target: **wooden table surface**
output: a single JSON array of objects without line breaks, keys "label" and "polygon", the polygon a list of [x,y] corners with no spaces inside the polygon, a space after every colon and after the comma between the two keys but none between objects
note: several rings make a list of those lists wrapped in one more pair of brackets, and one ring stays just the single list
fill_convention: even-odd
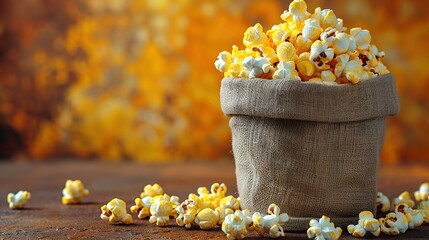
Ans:
[{"label": "wooden table surface", "polygon": [[[210,231],[204,231],[196,229],[187,230],[176,225],[172,218],[168,227],[163,228],[149,224],[148,220],[140,220],[133,214],[134,224],[127,226],[117,226],[108,224],[100,219],[100,207],[115,197],[125,200],[127,204],[127,210],[134,202],[134,198],[138,196],[146,184],[159,183],[168,194],[178,196],[183,200],[200,186],[209,186],[215,182],[224,182],[228,187],[228,194],[237,195],[233,161],[172,163],[161,165],[152,165],[133,163],[129,162],[117,164],[95,161],[80,161],[76,160],[45,163],[30,163],[8,162],[0,163],[0,239],[77,239],[81,238],[94,239],[226,239],[224,233],[218,229]],[[379,189],[391,198],[406,190],[414,192],[422,182],[429,181],[429,165],[415,165],[385,166],[381,165],[379,173]],[[83,205],[61,205],[61,192],[67,179],[81,179],[90,192]],[[10,210],[7,205],[6,197],[9,192],[16,192],[20,190],[27,190],[31,192],[32,198],[23,210]],[[429,223],[421,227],[398,236],[390,236],[382,235],[377,239],[429,239]],[[307,239],[306,233],[291,233],[287,232],[285,239]],[[353,239],[344,228],[341,239]],[[260,239],[253,232],[248,239]]]}]

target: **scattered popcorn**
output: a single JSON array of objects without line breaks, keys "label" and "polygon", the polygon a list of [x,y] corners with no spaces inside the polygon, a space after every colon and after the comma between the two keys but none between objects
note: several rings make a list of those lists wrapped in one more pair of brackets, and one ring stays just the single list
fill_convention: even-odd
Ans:
[{"label": "scattered popcorn", "polygon": [[379,221],[381,230],[384,234],[391,235],[397,235],[400,233],[404,233],[407,231],[408,227],[408,223],[407,219],[403,213],[399,212],[391,212],[393,213],[388,213],[385,218],[380,218]]},{"label": "scattered popcorn", "polygon": [[355,237],[364,237],[367,232],[369,232],[375,236],[379,236],[381,230],[380,229],[380,224],[378,220],[374,218],[374,216],[372,212],[368,211],[362,211],[359,215],[359,220],[357,225],[353,225],[353,224],[348,225],[347,229],[350,234]]},{"label": "scattered popcorn", "polygon": [[280,214],[280,208],[275,204],[271,204],[268,209],[268,215],[264,216],[257,212],[253,214],[252,219],[255,229],[260,236],[264,236],[267,232],[270,237],[275,238],[282,236],[284,236],[284,232],[282,226],[285,223],[289,220],[288,214],[284,213]]},{"label": "scattered popcorn", "polygon": [[176,219],[177,225],[189,228],[193,225],[197,225],[204,230],[208,230],[222,225],[226,215],[234,213],[234,211],[240,209],[240,199],[232,196],[226,196],[227,188],[225,184],[213,183],[210,191],[205,187],[201,187],[197,189],[198,195],[191,193],[183,203],[177,206],[175,210],[179,214]]},{"label": "scattered popcorn", "polygon": [[227,190],[227,186],[223,183],[221,184],[217,183],[213,183],[211,187],[211,193],[209,196],[212,203],[213,208],[219,207],[221,199],[225,197],[226,195]]},{"label": "scattered popcorn", "polygon": [[[221,52],[215,62],[215,67],[227,77],[244,78],[282,79],[308,81],[329,84],[340,84],[351,83],[355,84],[361,81],[389,73],[385,65],[381,61],[386,54],[371,44],[371,35],[368,30],[360,28],[352,28],[348,33],[342,19],[337,17],[332,9],[316,8],[312,14],[307,11],[307,3],[303,0],[293,0],[289,6],[289,10],[284,11],[280,18],[285,22],[274,25],[265,33],[261,24],[258,23],[246,30],[243,38],[244,50],[239,50],[234,44],[232,52]],[[302,53],[305,58],[301,58]]]},{"label": "scattered popcorn", "polygon": [[152,197],[153,197],[165,194],[163,189],[159,184],[155,183],[156,184],[152,185],[149,184],[144,187],[144,191],[140,194],[140,197],[143,198],[147,196]]},{"label": "scattered popcorn", "polygon": [[[144,191],[140,194],[140,198],[135,198],[135,205],[130,207],[130,212],[138,214],[138,219],[144,219],[151,216],[150,212],[150,208],[153,202],[154,202],[153,198],[161,196],[165,194],[163,189],[158,183],[152,184],[154,185],[149,184],[144,187]],[[173,196],[173,200],[177,200],[176,202],[178,205],[178,198]],[[176,214],[176,212],[174,209],[174,214]]]},{"label": "scattered popcorn", "polygon": [[409,229],[413,229],[422,225],[424,220],[423,216],[419,210],[415,209],[413,209],[404,203],[401,203],[395,207],[395,211],[396,213],[400,212],[404,214],[408,222],[408,227]]},{"label": "scattered popcorn", "polygon": [[151,201],[152,197],[147,196],[143,198],[135,198],[135,205],[130,208],[130,211],[133,213],[137,213],[139,219],[144,219],[150,216],[150,211]]},{"label": "scattered popcorn", "polygon": [[429,200],[429,183],[427,182],[424,183],[420,185],[419,190],[414,193],[415,198],[418,202],[423,201]]},{"label": "scattered popcorn", "polygon": [[[224,220],[227,215],[235,213],[233,212],[235,211],[231,208],[218,207],[215,209],[219,215],[218,222],[217,222],[219,226],[222,226]],[[247,208],[246,210],[242,210],[245,211],[249,211]],[[239,210],[238,208],[236,211]],[[249,214],[250,216],[250,211]]]},{"label": "scattered popcorn", "polygon": [[122,200],[117,198],[113,198],[107,205],[103,205],[101,208],[102,213],[100,216],[102,220],[107,221],[108,221],[113,224],[130,224],[133,222],[132,217],[131,215],[127,213],[126,207],[126,203]]},{"label": "scattered popcorn", "polygon": [[176,223],[181,227],[185,226],[187,228],[191,228],[192,225],[196,216],[198,209],[197,203],[193,200],[191,199],[187,199],[189,200],[186,200],[178,206],[177,205],[176,210],[179,214],[179,215],[176,219]]},{"label": "scattered popcorn", "polygon": [[171,197],[167,194],[162,194],[164,195],[159,195],[152,198],[151,201],[150,211],[151,217],[150,215],[149,221],[150,223],[155,224],[162,227],[167,226],[170,216],[176,217],[177,213],[175,209],[179,204],[179,198],[176,196],[171,196]]},{"label": "scattered popcorn", "polygon": [[398,197],[393,199],[392,204],[392,208],[395,209],[397,205],[402,204],[406,204],[408,207],[413,208],[414,206],[414,202],[411,198],[410,193],[408,191],[404,191],[406,192],[401,193]]},{"label": "scattered popcorn", "polygon": [[390,209],[390,202],[388,197],[386,197],[383,193],[379,192],[377,194],[376,201],[377,209],[382,212],[385,213],[389,211]]},{"label": "scattered popcorn", "polygon": [[419,204],[418,208],[424,219],[425,223],[429,223],[429,200],[424,200],[426,201],[421,201]]},{"label": "scattered popcorn", "polygon": [[88,196],[89,194],[89,190],[84,188],[84,187],[83,183],[79,180],[75,180],[75,181],[71,180],[67,180],[65,186],[65,187],[62,191],[63,196],[62,199],[62,203],[65,204],[72,204],[81,203],[84,197]]},{"label": "scattered popcorn", "polygon": [[310,220],[309,224],[310,228],[307,230],[307,234],[308,238],[314,238],[317,240],[325,239],[328,240],[338,240],[340,237],[342,233],[342,229],[339,227],[335,228],[334,223],[330,222],[330,218],[326,216],[322,216],[318,221],[315,219]]},{"label": "scattered popcorn", "polygon": [[220,207],[224,209],[230,209],[234,212],[240,209],[240,199],[238,198],[236,198],[231,195],[226,197],[225,197],[220,200]]},{"label": "scattered popcorn", "polygon": [[249,230],[252,230],[252,220],[250,216],[250,212],[248,210],[242,211],[238,210],[234,212],[236,213],[229,214],[226,216],[224,221],[222,224],[222,231],[226,234],[228,239],[241,239],[245,238]]},{"label": "scattered popcorn", "polygon": [[27,191],[22,191],[22,190],[16,193],[17,194],[9,193],[7,196],[7,200],[9,204],[9,208],[12,209],[19,209],[24,208],[24,207],[26,204],[31,198],[31,193]]},{"label": "scattered popcorn", "polygon": [[215,228],[218,226],[219,214],[217,211],[209,208],[205,208],[199,212],[198,213],[194,220],[197,225],[203,230],[207,230]]}]

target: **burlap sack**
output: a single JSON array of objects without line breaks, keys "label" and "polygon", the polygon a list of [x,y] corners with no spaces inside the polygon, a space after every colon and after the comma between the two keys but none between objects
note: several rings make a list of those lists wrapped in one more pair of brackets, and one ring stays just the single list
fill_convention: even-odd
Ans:
[{"label": "burlap sack", "polygon": [[344,227],[352,223],[357,224],[359,212],[365,210],[376,211],[375,204],[377,189],[377,172],[379,157],[384,140],[387,115],[395,115],[400,109],[393,76],[389,74],[354,84],[332,86],[288,80],[240,79],[227,78],[223,79],[221,89],[221,106],[224,113],[231,117],[232,143],[236,167],[236,174],[239,194],[243,208],[266,213],[266,208],[272,203],[278,204],[283,212],[287,212],[291,218],[285,225],[285,230],[294,231],[305,231],[308,227],[309,220],[313,218],[317,219],[324,215],[329,216],[337,226]]}]

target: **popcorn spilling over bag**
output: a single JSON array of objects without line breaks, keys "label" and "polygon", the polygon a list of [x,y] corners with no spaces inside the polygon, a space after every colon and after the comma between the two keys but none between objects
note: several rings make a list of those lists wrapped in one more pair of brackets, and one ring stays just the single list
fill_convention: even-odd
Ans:
[{"label": "popcorn spilling over bag", "polygon": [[385,54],[372,44],[369,31],[361,28],[346,29],[342,19],[338,18],[332,10],[316,8],[314,13],[307,12],[307,6],[304,0],[294,0],[280,18],[284,21],[265,32],[261,24],[256,24],[244,33],[243,42],[245,49],[239,50],[238,46],[234,46],[231,52],[221,52],[214,66],[225,75],[221,85],[221,104],[223,112],[231,117],[230,121],[238,187],[242,207],[255,211],[263,211],[263,207],[274,201],[292,217],[284,230],[305,231],[310,220],[326,214],[341,228],[358,221],[357,217],[362,210],[376,211],[376,176],[380,152],[384,141],[387,115],[394,115],[400,110],[394,79],[382,62]]},{"label": "popcorn spilling over bag", "polygon": [[358,221],[357,217],[361,211],[367,210],[376,211],[376,180],[379,157],[385,134],[386,116],[396,114],[400,109],[393,76],[388,74],[372,79],[362,81],[358,84],[327,85],[286,80],[277,80],[228,78],[222,79],[221,92],[221,104],[223,112],[231,117],[232,143],[236,166],[236,172],[238,187],[242,208],[262,212],[264,207],[275,201],[291,217],[284,230],[293,231],[305,231],[310,220],[328,214],[338,226],[343,227]]}]

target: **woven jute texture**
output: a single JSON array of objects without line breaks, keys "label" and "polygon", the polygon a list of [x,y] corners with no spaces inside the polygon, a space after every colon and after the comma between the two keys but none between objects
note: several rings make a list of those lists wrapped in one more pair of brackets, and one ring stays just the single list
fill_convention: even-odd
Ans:
[{"label": "woven jute texture", "polygon": [[384,141],[386,122],[386,116],[396,114],[400,109],[393,76],[389,74],[355,84],[339,85],[332,86],[285,80],[243,79],[226,78],[222,80],[221,91],[221,106],[224,113],[231,117],[232,144],[236,167],[236,176],[242,207],[265,213],[269,204],[275,203],[292,218],[283,227],[288,231],[305,231],[308,227],[309,220],[327,214],[337,226],[344,227],[352,223],[357,224],[359,212],[365,210],[376,211],[375,201],[377,192],[377,172],[380,152]]}]

